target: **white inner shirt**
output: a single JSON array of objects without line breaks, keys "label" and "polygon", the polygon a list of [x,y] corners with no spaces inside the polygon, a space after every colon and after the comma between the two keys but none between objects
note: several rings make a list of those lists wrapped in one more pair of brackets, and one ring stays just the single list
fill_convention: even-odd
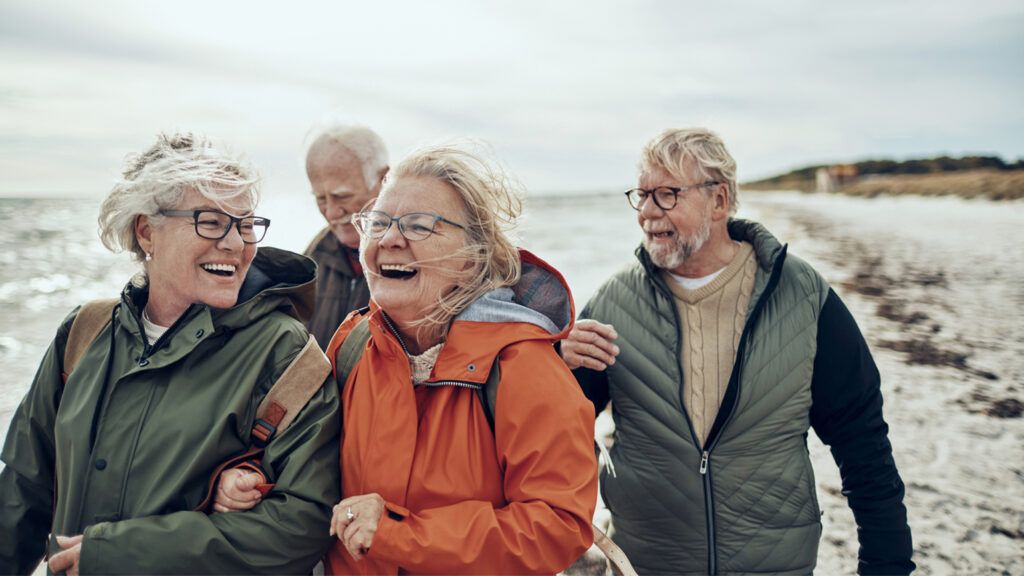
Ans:
[{"label": "white inner shirt", "polygon": [[145,308],[142,314],[143,328],[147,339],[150,344],[155,343],[169,328],[169,326],[160,326],[151,321]]},{"label": "white inner shirt", "polygon": [[724,271],[728,267],[726,266],[708,275],[697,278],[690,278],[674,274],[675,273],[668,272],[669,276],[683,289],[692,291],[700,288],[710,283]]}]

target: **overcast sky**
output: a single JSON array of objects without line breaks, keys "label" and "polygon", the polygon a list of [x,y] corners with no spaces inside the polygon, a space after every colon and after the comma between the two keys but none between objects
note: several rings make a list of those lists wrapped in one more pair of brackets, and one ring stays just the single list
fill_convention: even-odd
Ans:
[{"label": "overcast sky", "polygon": [[618,190],[633,183],[639,147],[665,127],[704,125],[720,132],[738,161],[741,180],[761,177],[814,163],[972,153],[998,154],[1009,160],[1024,156],[1024,1],[995,1],[762,2],[602,1],[235,2],[206,0],[73,2],[6,0],[0,1],[0,196],[101,196],[107,192],[127,153],[146,148],[156,132],[183,129],[203,132],[248,154],[264,174],[269,195],[309,191],[302,168],[303,148],[310,126],[332,119],[361,122],[380,132],[395,161],[417,145],[457,136],[489,141],[501,161],[534,193]]}]

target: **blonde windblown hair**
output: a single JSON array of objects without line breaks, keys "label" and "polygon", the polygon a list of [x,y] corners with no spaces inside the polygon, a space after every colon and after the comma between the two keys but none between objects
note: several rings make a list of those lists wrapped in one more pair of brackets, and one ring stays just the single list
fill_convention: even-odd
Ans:
[{"label": "blonde windblown hair", "polygon": [[[495,289],[517,284],[521,273],[521,264],[518,250],[508,235],[523,207],[519,187],[508,174],[481,152],[468,151],[464,145],[438,145],[418,150],[403,160],[388,174],[385,185],[404,177],[429,177],[450,185],[462,199],[465,211],[466,244],[459,251],[445,258],[464,257],[470,264],[467,270],[460,273],[454,289],[445,295],[419,319],[412,324],[414,328],[443,333],[452,319],[485,293]],[[419,261],[420,266],[430,263]]]}]

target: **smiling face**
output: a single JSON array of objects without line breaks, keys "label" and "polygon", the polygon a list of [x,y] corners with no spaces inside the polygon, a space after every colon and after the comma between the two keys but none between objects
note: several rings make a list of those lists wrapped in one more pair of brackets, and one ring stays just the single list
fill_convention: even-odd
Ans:
[{"label": "smiling face", "polygon": [[357,157],[345,148],[331,142],[319,143],[312,149],[307,159],[307,175],[316,198],[318,208],[330,227],[331,231],[343,245],[354,249],[359,247],[359,235],[350,222],[351,215],[364,207],[379,191],[379,183],[372,189],[367,187],[362,165]]},{"label": "smiling face", "polygon": [[[166,217],[159,224],[153,224],[147,216],[139,216],[136,221],[136,235],[142,248],[153,257],[146,265],[149,287],[149,300],[146,307],[147,315],[158,325],[170,326],[192,303],[199,303],[222,309],[230,308],[236,304],[240,288],[256,252],[256,245],[243,243],[236,227],[232,226],[227,235],[219,240],[204,239],[196,234],[193,219],[189,217]],[[220,209],[217,205],[194,190],[187,190],[174,210]],[[243,195],[224,202],[223,209],[235,216],[245,216],[253,214],[249,196]]]},{"label": "smiling face", "polygon": [[[676,205],[669,211],[662,210],[649,198],[637,213],[638,222],[644,231],[643,244],[656,266],[680,274],[684,265],[704,247],[710,235],[712,222],[712,202],[703,188],[690,188],[679,193]],[[645,190],[664,186],[681,188],[701,183],[700,177],[691,173],[692,178],[682,181],[660,168],[655,168],[641,174],[639,186]]]},{"label": "smiling face", "polygon": [[[444,221],[435,223],[433,234],[422,240],[410,241],[401,234],[397,223],[393,222],[385,234],[379,239],[362,238],[361,257],[371,296],[395,323],[402,334],[414,338],[417,331],[411,328],[413,322],[437,307],[441,297],[456,286],[468,267],[468,260],[458,252],[467,242],[465,231]],[[384,189],[373,208],[395,217],[416,212],[431,213],[460,224],[466,223],[465,207],[460,195],[448,184],[429,177],[407,177],[399,178]]]}]

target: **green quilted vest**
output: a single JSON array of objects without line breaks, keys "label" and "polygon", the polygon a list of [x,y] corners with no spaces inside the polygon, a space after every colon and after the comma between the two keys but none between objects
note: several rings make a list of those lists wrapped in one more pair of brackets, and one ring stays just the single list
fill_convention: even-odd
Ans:
[{"label": "green quilted vest", "polygon": [[793,256],[763,227],[751,221],[733,220],[728,224],[731,237],[752,243],[759,267],[737,358],[723,404],[705,446],[698,445],[682,403],[683,380],[679,357],[681,333],[673,298],[642,247],[636,251],[640,262],[610,278],[588,304],[582,315],[616,326],[620,356],[607,373],[616,431],[611,454],[616,476],[602,472],[600,491],[614,518],[614,537],[641,573],[720,574],[749,572],[810,573],[815,567],[821,527],[814,478],[806,446],[818,320],[829,286],[808,264]]}]

